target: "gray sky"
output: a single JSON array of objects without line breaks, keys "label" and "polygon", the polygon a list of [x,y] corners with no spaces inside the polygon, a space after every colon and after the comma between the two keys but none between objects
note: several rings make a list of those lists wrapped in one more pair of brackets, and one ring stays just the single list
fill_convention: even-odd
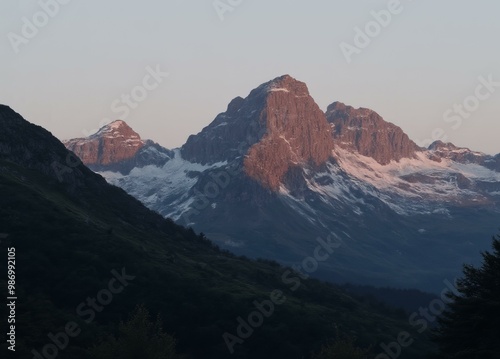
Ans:
[{"label": "gray sky", "polygon": [[[30,121],[45,127],[61,139],[84,136],[106,121],[123,117],[144,138],[150,138],[169,148],[183,144],[189,135],[198,132],[224,110],[232,98],[246,95],[258,85],[283,74],[288,74],[308,84],[311,94],[323,109],[332,102],[341,101],[356,107],[369,107],[402,128],[420,145],[432,137],[445,137],[459,145],[490,153],[500,153],[500,85],[483,86],[482,82],[500,81],[500,49],[498,45],[500,2],[493,0],[413,0],[368,1],[336,0],[218,0],[219,12],[214,8],[214,0],[119,0],[41,0],[52,5],[43,10],[39,1],[22,0],[0,2],[0,102],[12,107]],[[154,68],[170,73],[168,77],[146,78]],[[122,94],[132,97],[122,104]],[[351,51],[349,64],[344,52]],[[55,1],[68,4],[54,6]]]}]

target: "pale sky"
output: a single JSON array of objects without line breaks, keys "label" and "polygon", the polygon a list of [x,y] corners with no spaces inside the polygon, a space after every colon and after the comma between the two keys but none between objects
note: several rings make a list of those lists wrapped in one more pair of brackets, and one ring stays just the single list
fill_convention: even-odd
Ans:
[{"label": "pale sky", "polygon": [[[214,7],[214,0],[105,0],[56,0],[65,4],[54,7],[55,0],[0,2],[0,103],[7,104],[30,121],[44,127],[61,139],[83,136],[98,128],[100,123],[122,117],[144,138],[150,138],[169,148],[181,146],[189,135],[200,131],[237,96],[246,96],[253,88],[285,73],[307,83],[312,95],[323,110],[333,101],[340,101],[355,107],[368,107],[402,128],[420,145],[438,128],[454,144],[490,153],[500,153],[500,83],[478,88],[482,82],[500,82],[500,48],[498,44],[500,5],[499,0],[400,0],[381,1],[325,0],[216,0],[228,11],[218,14]],[[138,88],[148,74],[147,67],[169,73],[168,77],[159,77],[161,84],[148,77],[146,84],[149,90]],[[356,27],[371,34],[367,44],[355,43]],[[340,47],[359,45],[349,64]],[[137,100],[123,108],[120,96],[134,94]],[[372,11],[389,13],[388,7],[392,12],[390,20],[380,14],[378,22],[385,21],[385,27],[378,24]],[[462,105],[466,99],[466,106],[458,113],[454,104]],[[52,3],[43,10],[41,3]],[[442,119],[446,112],[449,120]]]}]

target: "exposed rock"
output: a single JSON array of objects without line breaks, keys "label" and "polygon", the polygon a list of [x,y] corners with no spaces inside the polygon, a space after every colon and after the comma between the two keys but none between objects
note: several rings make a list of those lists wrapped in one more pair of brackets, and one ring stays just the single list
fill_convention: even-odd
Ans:
[{"label": "exposed rock", "polygon": [[355,109],[340,102],[335,102],[328,107],[326,114],[327,119],[331,124],[333,128],[333,134],[336,145],[352,151],[356,151],[365,156],[373,158],[382,165],[386,165],[392,161],[398,161],[404,158],[411,158],[415,157],[416,152],[422,149],[408,138],[402,129],[395,125],[386,121],[374,111],[364,108]]},{"label": "exposed rock", "polygon": [[139,135],[127,124],[123,121],[117,120],[101,128],[97,133],[86,138],[80,138],[62,142],[66,147],[77,155],[82,161],[86,165],[94,171],[117,171],[127,175],[132,169],[136,167],[140,168],[149,165],[161,166],[173,157],[173,152],[164,148],[150,140],[143,141]]},{"label": "exposed rock", "polygon": [[232,100],[228,106],[227,111],[218,115],[213,122],[196,135],[191,135],[181,149],[181,153],[183,158],[192,162],[204,164],[210,164],[227,161],[231,162],[236,159],[242,159],[250,147],[261,139],[265,133],[266,129],[261,120],[261,116],[265,103],[265,94],[260,87],[251,92],[249,96],[245,99],[238,97]]},{"label": "exposed rock", "polygon": [[282,179],[291,167],[309,164],[320,165],[330,157],[333,147],[333,141],[329,126],[323,113],[311,97],[305,84],[285,75],[262,85],[252,91],[247,98],[237,97],[230,103],[226,112],[221,114],[199,134],[190,137],[182,149],[183,158],[203,164],[237,160],[243,161],[245,173],[269,189],[277,190]]},{"label": "exposed rock", "polygon": [[138,151],[144,146],[144,141],[142,141],[139,135],[123,121],[117,120],[103,127],[95,134],[87,138],[78,138],[63,142],[68,149],[72,151],[87,165],[108,165],[130,159],[135,156]]},{"label": "exposed rock", "polygon": [[480,152],[473,151],[467,148],[458,147],[451,143],[445,143],[441,141],[436,141],[429,146],[429,151],[431,151],[432,155],[441,159],[448,159],[456,162],[463,163],[473,163],[487,167],[498,171],[497,162],[495,158]]},{"label": "exposed rock", "polygon": [[261,141],[250,148],[244,163],[246,173],[251,177],[257,180],[267,187],[277,190],[286,173],[293,167],[298,166],[303,167],[309,164],[317,166],[321,165],[331,157],[334,145],[329,126],[323,113],[309,94],[307,87],[304,83],[297,81],[289,76],[284,76],[274,80],[266,86],[267,95],[265,108],[261,114],[261,119],[267,130]]}]

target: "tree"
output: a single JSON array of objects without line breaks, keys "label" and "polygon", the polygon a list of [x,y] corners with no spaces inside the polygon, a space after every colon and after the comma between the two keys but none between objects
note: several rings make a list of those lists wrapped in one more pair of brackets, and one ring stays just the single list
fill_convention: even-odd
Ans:
[{"label": "tree", "polygon": [[118,338],[111,336],[105,341],[91,349],[91,354],[94,359],[109,359],[113,358],[128,359],[134,359],[138,358],[145,359],[172,359],[177,358],[175,352],[175,340],[163,331],[159,315],[154,323],[151,321],[149,311],[141,305],[136,307],[130,318],[126,323],[121,322],[119,326],[119,334]]},{"label": "tree", "polygon": [[369,359],[369,350],[359,348],[355,344],[355,339],[348,337],[342,337],[324,345],[319,352],[314,354],[311,359]]},{"label": "tree", "polygon": [[449,306],[439,320],[439,327],[436,331],[434,338],[439,347],[440,358],[452,359],[500,359],[500,236],[496,235],[493,239],[493,253],[487,252],[483,253],[483,265],[478,268],[468,265],[464,265],[464,277],[457,282],[457,293],[448,293]]}]

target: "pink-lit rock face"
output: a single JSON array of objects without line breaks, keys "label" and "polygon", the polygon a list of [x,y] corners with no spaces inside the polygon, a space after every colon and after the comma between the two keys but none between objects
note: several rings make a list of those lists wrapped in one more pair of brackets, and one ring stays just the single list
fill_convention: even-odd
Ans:
[{"label": "pink-lit rock face", "polygon": [[249,150],[244,162],[244,166],[246,174],[270,189],[277,190],[286,173],[294,167],[310,164],[318,166],[324,163],[331,157],[334,144],[329,125],[324,114],[309,94],[308,90],[306,85],[288,76],[284,76],[275,80],[268,86],[264,109],[260,112],[260,121],[266,129],[265,135],[255,144]]},{"label": "pink-lit rock face", "polygon": [[398,161],[403,158],[411,158],[415,157],[416,152],[421,150],[398,126],[387,122],[375,112],[371,110],[363,108],[357,109],[339,102],[335,102],[328,107],[326,114],[328,121],[332,126],[332,130],[336,145],[343,148],[356,151],[363,155],[374,159],[381,164],[385,165],[389,163],[393,160]]},{"label": "pink-lit rock face", "polygon": [[102,128],[95,134],[87,138],[81,138],[69,140],[64,142],[65,146],[79,157],[85,165],[91,166],[96,165],[107,165],[124,161],[133,158],[137,153],[145,144],[141,139],[139,135],[123,121],[117,120]]}]

